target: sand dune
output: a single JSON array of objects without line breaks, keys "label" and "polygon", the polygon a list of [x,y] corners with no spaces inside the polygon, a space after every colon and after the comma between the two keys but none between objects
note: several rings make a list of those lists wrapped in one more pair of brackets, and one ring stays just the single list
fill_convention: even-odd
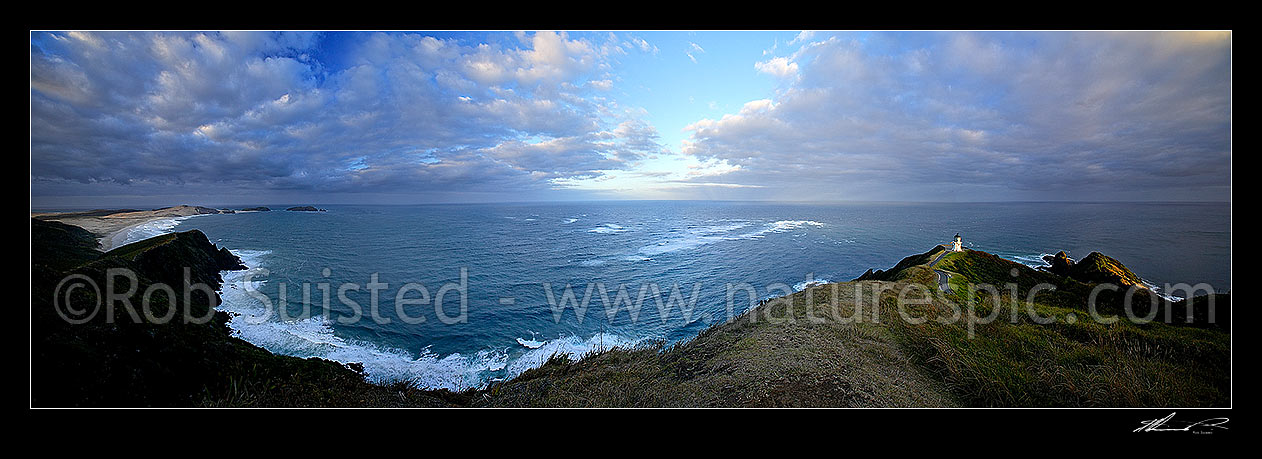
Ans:
[{"label": "sand dune", "polygon": [[216,209],[198,206],[182,205],[152,210],[140,210],[128,209],[108,210],[102,209],[80,212],[54,213],[33,213],[31,218],[56,221],[81,227],[97,235],[101,250],[108,251],[121,241],[117,236],[136,226],[159,219],[208,214],[218,214],[223,212]]}]

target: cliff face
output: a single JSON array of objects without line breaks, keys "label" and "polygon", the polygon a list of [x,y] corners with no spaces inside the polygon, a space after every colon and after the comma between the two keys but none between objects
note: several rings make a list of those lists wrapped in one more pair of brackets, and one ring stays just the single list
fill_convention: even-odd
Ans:
[{"label": "cliff face", "polygon": [[[421,391],[406,385],[387,387],[367,383],[363,374],[333,361],[278,356],[231,336],[227,313],[214,309],[220,299],[217,293],[193,290],[185,300],[183,286],[187,267],[190,283],[201,283],[217,290],[221,285],[220,270],[244,269],[239,259],[223,248],[217,248],[198,230],[174,233],[123,246],[104,254],[92,249],[96,242],[80,228],[56,223],[32,221],[31,376],[32,406],[446,406],[449,393]],[[144,309],[143,292],[161,282],[176,291],[174,299],[158,292]],[[111,282],[130,304],[104,302]],[[122,268],[135,274],[135,284],[126,276],[111,276],[110,271]],[[67,290],[67,284],[81,287]]]},{"label": "cliff face", "polygon": [[106,253],[95,264],[117,264],[121,261],[133,265],[136,270],[143,273],[152,280],[174,286],[182,285],[184,281],[184,269],[189,268],[189,282],[206,284],[218,289],[222,280],[219,271],[247,269],[242,262],[226,248],[216,248],[200,230],[186,231],[158,236],[114,249]]},{"label": "cliff face", "polygon": [[[278,356],[231,336],[227,314],[214,309],[218,294],[158,299],[150,311],[100,306],[101,296],[84,287],[61,299],[59,285],[72,274],[105,287],[110,268],[127,268],[139,275],[130,301],[139,306],[142,292],[157,282],[181,286],[188,266],[191,281],[219,287],[219,269],[240,269],[240,261],[195,230],[149,239],[102,254],[91,249],[91,240],[71,226],[32,222],[32,406],[870,406],[1225,406],[1230,404],[1230,336],[1222,324],[1230,312],[1230,296],[1199,297],[1173,305],[1201,322],[1191,324],[1118,322],[1109,326],[1091,321],[1084,305],[1093,285],[1027,267],[981,251],[948,252],[936,266],[966,283],[1015,284],[1017,294],[1038,317],[1055,319],[1044,323],[1026,315],[1001,313],[994,322],[960,321],[960,304],[987,306],[992,298],[964,298],[956,292],[939,294],[928,265],[942,249],[907,257],[892,269],[864,275],[872,280],[817,286],[757,306],[732,321],[712,326],[693,339],[665,349],[661,345],[605,351],[574,362],[559,358],[485,390],[460,393],[419,390],[404,382],[386,386],[368,383],[356,367],[323,360]],[[1087,277],[1102,273],[1125,280],[1129,271],[1114,259],[1087,256]],[[897,303],[906,286],[933,293],[904,312]],[[77,324],[63,318],[65,311],[94,311],[100,312]],[[201,322],[155,320],[168,314],[210,317]],[[1211,298],[1216,302],[1216,326],[1209,325],[1205,307]],[[1054,283],[1057,289],[1031,293],[1035,283]],[[905,312],[925,321],[916,325],[902,316]],[[1106,293],[1104,302],[1114,301],[1116,293]],[[1157,312],[1172,311],[1165,302]]]}]

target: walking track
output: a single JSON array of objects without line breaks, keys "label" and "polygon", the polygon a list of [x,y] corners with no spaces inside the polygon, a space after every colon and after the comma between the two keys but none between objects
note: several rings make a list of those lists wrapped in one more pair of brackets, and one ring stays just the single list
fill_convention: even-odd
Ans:
[{"label": "walking track", "polygon": [[937,276],[938,284],[941,291],[946,292],[950,291],[949,283],[950,274],[945,271],[934,268],[939,261],[949,252],[949,249],[940,254],[930,263],[929,267],[934,271]]}]

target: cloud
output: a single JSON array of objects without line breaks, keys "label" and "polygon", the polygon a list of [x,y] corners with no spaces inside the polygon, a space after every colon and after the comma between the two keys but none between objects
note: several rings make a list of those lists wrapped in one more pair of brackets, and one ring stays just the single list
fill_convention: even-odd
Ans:
[{"label": "cloud", "polygon": [[1230,35],[1135,33],[952,33],[876,34],[862,41],[835,35],[805,44],[793,56],[756,63],[757,70],[784,76],[795,62],[797,79],[770,99],[747,103],[738,113],[692,123],[682,152],[702,160],[723,160],[741,169],[724,175],[723,182],[768,185],[768,197],[818,196],[836,199],[1004,200],[1015,199],[1228,199],[1230,191]]},{"label": "cloud", "polygon": [[698,63],[694,53],[705,53],[705,50],[701,46],[694,42],[689,42],[689,47],[687,51],[685,51],[686,56],[695,64]]},{"label": "cloud", "polygon": [[606,79],[601,80],[592,80],[587,82],[587,85],[593,88],[606,91],[612,88],[613,84],[612,80]]},{"label": "cloud", "polygon": [[801,31],[788,44],[792,45],[798,43],[807,42],[815,35],[815,31]]},{"label": "cloud", "polygon": [[798,65],[785,57],[778,57],[769,60],[755,63],[755,68],[760,72],[769,74],[777,77],[784,78],[796,75],[798,70]]},{"label": "cloud", "polygon": [[[455,190],[510,193],[514,190],[548,190],[555,178],[591,176],[595,171],[624,168],[657,149],[654,130],[591,92],[611,89],[611,79],[593,77],[610,63],[605,53],[622,41],[619,37],[574,38],[565,33],[520,34],[521,45],[471,42],[416,34],[377,33],[311,34],[242,32],[226,33],[180,33],[64,32],[31,35],[32,195],[99,194],[99,190],[151,190],[155,187],[212,187],[224,189],[298,190],[314,193]],[[344,41],[348,49],[332,57],[319,44],[327,37]]]},{"label": "cloud", "polygon": [[629,46],[637,47],[643,52],[653,54],[657,54],[659,51],[658,47],[648,42],[642,38],[636,37],[630,37]]},{"label": "cloud", "polygon": [[[546,195],[600,183],[608,190],[637,190],[653,184],[667,198],[966,200],[1049,199],[1228,199],[1230,195],[1230,33],[1167,32],[802,34],[753,66],[780,79],[774,93],[754,95],[735,112],[689,123],[679,152],[662,147],[658,127],[674,132],[679,126],[653,126],[644,111],[618,104],[618,57],[637,52],[659,52],[649,41],[626,34],[523,33],[498,35],[385,33],[208,33],[38,32],[31,37],[31,188],[35,204],[47,196],[179,194],[201,196],[215,193],[319,195],[374,193],[420,196],[460,192],[491,200]],[[704,49],[691,41],[685,51],[693,63]]]}]

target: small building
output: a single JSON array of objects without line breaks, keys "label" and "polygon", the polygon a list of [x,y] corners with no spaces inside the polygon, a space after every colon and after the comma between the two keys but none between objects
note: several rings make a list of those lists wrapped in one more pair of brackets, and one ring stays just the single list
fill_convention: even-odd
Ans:
[{"label": "small building", "polygon": [[952,252],[962,252],[962,240],[961,236],[957,233],[953,240]]}]

